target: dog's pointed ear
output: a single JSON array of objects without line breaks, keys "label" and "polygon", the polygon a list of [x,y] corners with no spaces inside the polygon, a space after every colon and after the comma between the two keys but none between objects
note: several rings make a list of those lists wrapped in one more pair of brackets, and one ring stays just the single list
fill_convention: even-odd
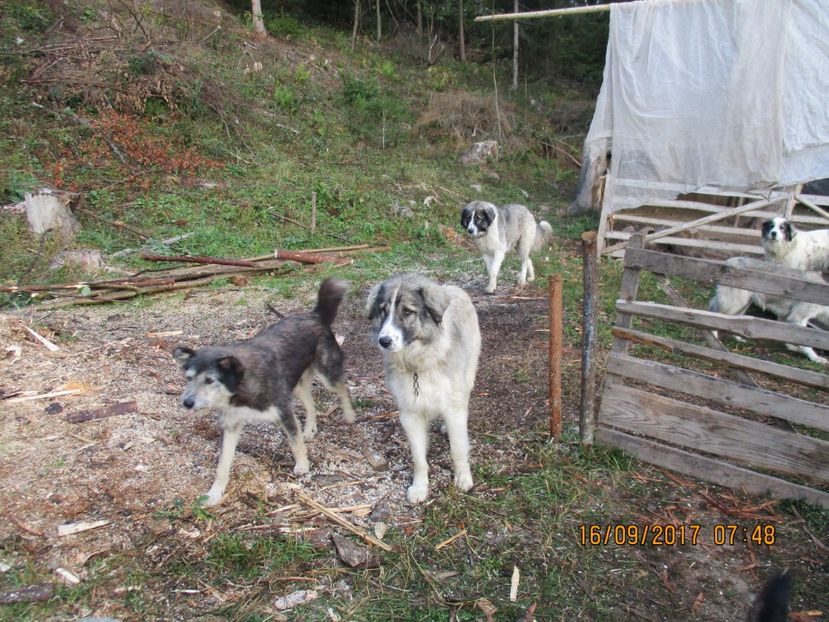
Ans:
[{"label": "dog's pointed ear", "polygon": [[380,313],[380,308],[385,295],[384,288],[384,283],[379,283],[370,290],[367,300],[365,310],[370,320],[375,319]]},{"label": "dog's pointed ear", "polygon": [[418,289],[418,295],[422,298],[426,312],[436,324],[440,323],[449,304],[449,299],[442,287],[435,285],[425,285]]},{"label": "dog's pointed ear", "polygon": [[184,367],[190,359],[195,355],[195,351],[189,347],[181,346],[177,346],[173,352],[173,358],[177,361]]},{"label": "dog's pointed ear", "polygon": [[222,382],[227,389],[232,393],[236,393],[242,381],[244,374],[244,368],[239,359],[232,355],[228,355],[216,360],[216,366],[221,375]]}]

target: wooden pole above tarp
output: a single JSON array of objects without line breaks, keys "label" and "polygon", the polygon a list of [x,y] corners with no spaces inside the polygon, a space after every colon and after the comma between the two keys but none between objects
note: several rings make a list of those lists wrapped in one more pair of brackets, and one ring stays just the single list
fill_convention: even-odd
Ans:
[{"label": "wooden pole above tarp", "polygon": [[543,17],[558,16],[587,13],[605,12],[610,10],[611,3],[595,5],[569,8],[534,11],[510,13],[475,17],[475,22],[516,20],[527,19],[534,19]]}]

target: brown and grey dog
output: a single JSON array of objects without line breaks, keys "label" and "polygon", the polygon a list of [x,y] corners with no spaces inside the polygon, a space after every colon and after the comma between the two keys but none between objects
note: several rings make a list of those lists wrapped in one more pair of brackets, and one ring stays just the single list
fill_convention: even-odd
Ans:
[{"label": "brown and grey dog", "polygon": [[[294,474],[299,477],[309,472],[309,464],[304,441],[312,438],[317,431],[316,410],[311,390],[312,379],[316,375],[325,386],[339,395],[345,421],[353,424],[355,416],[344,379],[344,357],[331,328],[339,306],[347,290],[345,282],[329,279],[320,286],[317,305],[312,312],[288,317],[264,329],[252,338],[221,346],[198,348],[177,347],[173,355],[182,364],[187,382],[181,401],[186,409],[214,408],[220,411],[223,430],[222,446],[215,481],[206,495],[205,506],[217,505],[225,491],[238,440],[246,422],[271,422],[281,424],[295,459]],[[306,411],[305,427],[302,433],[292,407],[292,396],[299,398]]]},{"label": "brown and grey dog", "polygon": [[440,284],[419,274],[399,274],[373,287],[369,294],[366,307],[371,322],[372,338],[383,354],[386,384],[396,401],[400,412],[400,420],[409,442],[413,461],[413,481],[407,491],[407,499],[414,504],[426,500],[429,486],[427,458],[429,425],[432,420],[442,420],[448,437],[454,470],[454,484],[461,491],[472,489],[473,481],[469,463],[468,405],[476,374],[481,346],[481,338],[476,311],[469,296],[459,287]]}]

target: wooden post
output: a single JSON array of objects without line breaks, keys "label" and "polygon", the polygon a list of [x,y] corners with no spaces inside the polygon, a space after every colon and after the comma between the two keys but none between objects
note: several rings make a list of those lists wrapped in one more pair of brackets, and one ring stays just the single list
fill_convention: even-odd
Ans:
[{"label": "wooden post", "polygon": [[548,361],[549,371],[550,434],[551,440],[558,438],[562,431],[561,410],[561,365],[563,337],[562,284],[561,275],[552,275],[548,277],[549,295],[549,318],[550,326],[549,357]]},{"label": "wooden post", "polygon": [[592,445],[595,427],[595,395],[596,385],[595,354],[599,272],[598,267],[598,257],[597,234],[594,230],[582,234],[583,260],[583,320],[582,343],[581,388],[581,405],[579,421],[580,441],[585,445]]},{"label": "wooden post", "polygon": [[310,228],[311,232],[314,232],[316,227],[317,207],[317,193],[314,191],[312,191],[311,196],[312,203],[311,220]]}]

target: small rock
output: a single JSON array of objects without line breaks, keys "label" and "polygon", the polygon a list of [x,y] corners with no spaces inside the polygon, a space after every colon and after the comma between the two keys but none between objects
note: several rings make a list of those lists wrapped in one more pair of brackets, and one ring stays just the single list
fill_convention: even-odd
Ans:
[{"label": "small rock", "polygon": [[380,565],[378,556],[368,548],[357,544],[348,538],[335,533],[331,535],[339,557],[344,563],[352,568],[359,569],[377,568]]},{"label": "small rock", "polygon": [[280,611],[291,609],[301,604],[315,600],[318,596],[317,592],[313,590],[299,590],[288,595],[275,598],[273,602],[273,607]]},{"label": "small rock", "polygon": [[102,268],[104,264],[102,255],[100,250],[94,249],[79,249],[77,250],[67,250],[60,253],[50,264],[49,268],[55,270],[63,267],[76,268],[86,272],[93,272]]},{"label": "small rock", "polygon": [[416,203],[413,201],[408,201],[408,205],[404,205],[396,201],[392,206],[392,212],[397,215],[403,218],[409,219],[414,218],[415,214],[412,208]]},{"label": "small rock", "polygon": [[59,403],[55,402],[52,402],[44,408],[46,414],[54,415],[60,413],[64,410],[63,406]]},{"label": "small rock", "polygon": [[497,141],[491,140],[474,143],[465,153],[460,156],[460,161],[465,165],[478,164],[483,163],[488,159],[492,157],[497,157],[498,153],[498,145]]}]

